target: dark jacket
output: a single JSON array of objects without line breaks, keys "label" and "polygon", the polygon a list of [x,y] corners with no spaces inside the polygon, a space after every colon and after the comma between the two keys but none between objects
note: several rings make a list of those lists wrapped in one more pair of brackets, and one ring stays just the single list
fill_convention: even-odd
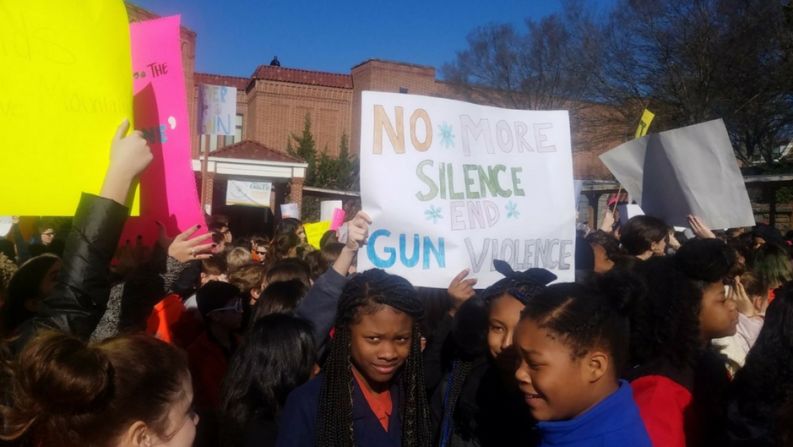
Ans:
[{"label": "dark jacket", "polygon": [[[315,447],[317,435],[317,418],[320,389],[325,376],[322,374],[291,392],[280,417],[277,447]],[[370,408],[356,380],[353,380],[352,395],[352,416],[355,445],[363,447],[401,447],[402,426],[399,411],[393,411],[389,420],[389,432],[385,431],[374,413]],[[392,400],[394,409],[400,408],[401,396],[399,386],[395,384],[391,389]]]},{"label": "dark jacket", "polygon": [[275,447],[278,435],[278,423],[270,417],[261,415],[257,415],[246,425],[242,447]]},{"label": "dark jacket", "polygon": [[332,268],[330,268],[318,278],[296,310],[297,315],[313,323],[315,341],[318,351],[322,350],[335,320],[339,299],[347,281],[346,277],[341,275]]},{"label": "dark jacket", "polygon": [[67,238],[62,267],[55,290],[51,295],[43,299],[37,316],[20,327],[19,335],[12,343],[12,348],[18,352],[39,329],[44,328],[59,330],[84,339],[88,339],[105,310],[111,286],[109,271],[109,266],[128,215],[128,208],[112,200],[84,193],[76,211],[72,228]]}]

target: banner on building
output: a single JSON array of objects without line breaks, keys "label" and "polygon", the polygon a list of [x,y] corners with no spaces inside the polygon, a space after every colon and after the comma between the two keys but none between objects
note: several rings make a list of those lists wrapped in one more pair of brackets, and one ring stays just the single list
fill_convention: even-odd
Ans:
[{"label": "banner on building", "polygon": [[747,191],[724,123],[721,119],[663,132],[627,142],[601,155],[600,158],[612,173],[646,214],[663,219],[667,224],[679,227],[688,227],[688,214],[698,215],[711,228],[726,228],[755,226],[755,222]]},{"label": "banner on building", "polygon": [[154,155],[152,162],[140,178],[140,217],[130,218],[127,222],[121,241],[134,240],[140,235],[146,245],[154,243],[158,235],[158,227],[155,222],[163,223],[169,235],[175,235],[196,224],[205,223],[198,197],[195,176],[192,167],[190,130],[182,62],[179,15],[146,21],[136,22],[129,25],[132,44],[132,69],[134,81],[134,101],[135,127],[142,132]]},{"label": "banner on building", "polygon": [[249,181],[227,180],[226,205],[243,205],[257,207],[269,207],[271,200],[272,183],[268,182],[255,182]]},{"label": "banner on building", "polygon": [[117,128],[125,118],[132,120],[132,87],[129,28],[124,2],[118,0],[85,0],[78,5],[74,2],[2,2],[0,9],[0,67],[0,143],[3,169],[0,178],[0,215],[63,216],[74,214],[82,192],[99,193],[108,165],[111,143]]},{"label": "banner on building", "polygon": [[505,259],[516,271],[538,266],[556,273],[560,281],[572,281],[574,277],[575,214],[569,121],[567,111],[526,111],[502,109],[431,97],[377,92],[363,92],[360,160],[362,207],[373,219],[367,244],[358,255],[359,270],[377,267],[405,277],[417,286],[446,287],[454,276],[467,267],[478,281],[478,286],[488,286],[502,277],[493,267],[493,259]]},{"label": "banner on building", "polygon": [[222,135],[231,136],[235,135],[236,117],[236,103],[237,91],[235,87],[201,84],[199,87],[198,103],[199,117],[199,126],[200,134],[205,135]]}]

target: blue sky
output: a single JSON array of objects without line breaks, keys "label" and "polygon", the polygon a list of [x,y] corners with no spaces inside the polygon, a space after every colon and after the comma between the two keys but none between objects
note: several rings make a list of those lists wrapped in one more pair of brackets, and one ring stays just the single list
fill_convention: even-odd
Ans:
[{"label": "blue sky", "polygon": [[[181,14],[183,24],[197,33],[196,69],[201,72],[249,77],[258,65],[268,63],[276,54],[284,67],[347,73],[356,64],[372,58],[391,60],[441,67],[443,63],[453,60],[457,51],[465,49],[467,34],[476,27],[484,24],[509,22],[521,26],[525,17],[540,18],[562,8],[561,0],[460,0],[443,2],[432,0],[369,1],[359,0],[314,1],[298,0],[131,0],[136,4],[161,15]],[[589,0],[590,5],[601,10],[611,6],[615,0]]]}]

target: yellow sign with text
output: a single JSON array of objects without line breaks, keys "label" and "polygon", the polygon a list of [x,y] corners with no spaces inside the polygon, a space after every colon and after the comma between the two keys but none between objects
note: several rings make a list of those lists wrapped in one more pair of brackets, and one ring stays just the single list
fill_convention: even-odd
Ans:
[{"label": "yellow sign with text", "polygon": [[32,2],[10,1],[0,3],[0,76],[0,147],[3,172],[0,178],[0,215],[41,215],[62,216],[74,214],[81,192],[99,193],[109,159],[111,142],[118,125],[126,118],[132,120],[133,94],[129,25],[124,3],[120,0],[66,0],[55,2]]}]

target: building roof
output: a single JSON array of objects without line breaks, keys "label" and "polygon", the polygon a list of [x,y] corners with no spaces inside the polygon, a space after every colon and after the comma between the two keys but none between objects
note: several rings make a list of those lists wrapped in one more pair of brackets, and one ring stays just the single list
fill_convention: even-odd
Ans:
[{"label": "building roof", "polygon": [[251,78],[231,76],[227,76],[207,73],[198,73],[197,71],[194,75],[195,84],[202,84],[219,85],[237,88],[239,90],[245,90]]},{"label": "building roof", "polygon": [[413,68],[431,72],[434,74],[436,70],[434,66],[425,65],[406,62],[391,60],[375,58],[370,58],[359,63],[353,66],[351,70],[353,70],[369,63],[377,63],[389,65],[394,65]]},{"label": "building roof", "polygon": [[289,163],[304,163],[304,161],[284,153],[267,147],[255,141],[249,140],[242,141],[222,148],[209,154],[212,157],[238,159],[266,161]]},{"label": "building roof", "polygon": [[259,65],[253,75],[253,79],[258,79],[312,85],[349,89],[353,89],[352,76],[348,74],[342,74],[326,72],[305,70],[266,65]]},{"label": "building roof", "polygon": [[[125,5],[130,23],[160,18],[160,16],[146,9],[134,4],[129,1],[125,1]],[[190,29],[183,25],[180,25],[180,33],[190,35],[194,40],[197,34]]]}]

